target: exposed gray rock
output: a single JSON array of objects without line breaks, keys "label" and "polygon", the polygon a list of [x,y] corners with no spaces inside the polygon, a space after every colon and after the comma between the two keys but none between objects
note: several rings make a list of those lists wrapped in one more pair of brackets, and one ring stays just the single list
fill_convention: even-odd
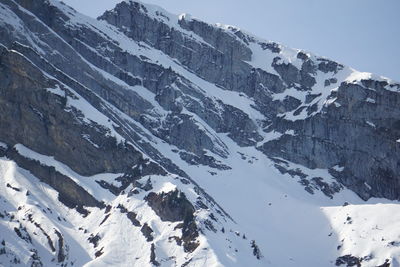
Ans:
[{"label": "exposed gray rock", "polygon": [[143,234],[147,241],[148,242],[149,242],[153,241],[154,237],[153,238],[153,233],[154,231],[149,227],[147,223],[146,223],[142,226],[141,230],[142,234]]},{"label": "exposed gray rock", "polygon": [[[290,96],[281,101],[273,100],[273,95],[288,90],[312,91],[318,72],[336,74],[345,67],[341,64],[324,58],[313,59],[304,52],[298,52],[296,57],[303,62],[300,70],[291,63],[280,63],[281,46],[271,42],[263,42],[233,27],[221,28],[184,16],[174,21],[163,11],[158,11],[155,19],[143,4],[132,2],[122,2],[112,11],[107,12],[99,19],[114,25],[128,37],[136,41],[141,41],[165,53],[198,76],[226,90],[242,92],[254,100],[255,108],[265,115],[265,120],[258,125],[239,109],[213,100],[199,92],[198,88],[179,73],[121,49],[118,42],[86,25],[69,26],[69,18],[48,1],[16,1],[43,21],[35,20],[18,8],[17,3],[4,1],[23,21],[27,21],[26,30],[46,38],[47,47],[40,48],[49,51],[49,47],[61,53],[61,57],[46,52],[44,59],[30,48],[29,40],[23,36],[15,36],[6,28],[0,32],[3,43],[22,53],[37,65],[73,88],[104,112],[116,118],[118,115],[105,108],[101,101],[84,88],[90,88],[111,104],[140,123],[154,135],[181,149],[185,160],[218,168],[213,159],[205,160],[205,149],[224,157],[227,153],[224,144],[198,128],[194,118],[182,112],[183,107],[200,117],[217,133],[225,133],[241,146],[251,146],[262,140],[257,130],[260,125],[267,132],[274,130],[281,132],[294,129],[297,136],[285,135],[280,139],[268,142],[260,149],[269,156],[279,156],[310,167],[330,168],[338,164],[345,167],[342,173],[336,173],[337,179],[363,197],[380,196],[396,199],[398,190],[396,162],[398,155],[396,111],[397,94],[383,88],[390,87],[396,90],[396,85],[371,80],[362,82],[363,86],[348,84],[338,84],[339,91],[330,95],[342,106],[328,105],[319,114],[317,104],[310,104],[321,95],[309,93],[303,106],[299,99]],[[92,69],[78,54],[97,67],[117,77],[130,86],[140,85],[151,91],[162,108],[170,112],[164,119],[152,111],[152,105],[135,92],[104,78],[102,74]],[[141,134],[128,129],[137,126],[125,121],[119,128],[123,134],[129,131],[129,139],[147,151],[167,170],[182,175],[186,175],[145,142],[139,142]],[[248,63],[253,55],[248,46],[251,42],[277,55],[272,65],[280,76],[255,68]],[[292,111],[298,116],[304,109],[310,117],[299,121],[288,121],[277,115]],[[103,170],[97,163],[86,166],[92,168],[91,172],[78,171],[86,174]],[[339,82],[336,77],[325,80],[325,87]],[[358,171],[359,162],[365,162],[368,157],[367,168]],[[381,148],[377,155],[371,144]],[[109,167],[109,171],[119,169],[123,166]],[[374,99],[375,103],[365,102],[366,98]],[[372,128],[366,121],[376,124],[376,128]],[[62,37],[56,37],[47,27]],[[384,114],[379,119],[373,114]],[[384,151],[394,156],[387,158]],[[66,162],[61,155],[56,157]],[[383,145],[377,143],[380,139]]]},{"label": "exposed gray rock", "polygon": [[[105,208],[104,204],[68,177],[55,169],[20,155],[13,147],[21,144],[43,155],[50,156],[84,176],[110,172],[122,174],[115,181],[97,180],[98,185],[117,196],[144,199],[162,221],[175,223],[182,232],[181,236],[171,236],[170,240],[182,246],[188,255],[198,248],[199,231],[215,233],[219,229],[225,229],[218,218],[232,219],[177,165],[182,160],[191,165],[201,165],[214,175],[233,168],[225,161],[234,151],[227,144],[232,141],[243,147],[256,147],[272,160],[279,171],[296,179],[311,194],[319,190],[330,198],[346,186],[363,198],[380,197],[400,200],[400,142],[399,85],[373,76],[368,80],[345,81],[341,74],[349,69],[339,63],[301,51],[293,50],[289,60],[284,47],[274,42],[263,41],[237,28],[215,26],[187,16],[175,17],[160,9],[149,9],[143,4],[133,1],[122,2],[96,20],[73,21],[73,9],[60,9],[52,1],[0,0],[1,4],[20,20],[22,26],[8,25],[0,28],[0,141],[6,143],[7,147],[0,146],[0,157],[7,157],[57,191],[62,202],[86,215],[89,207]],[[50,249],[60,263],[68,259],[67,236],[56,229],[54,241],[31,217],[30,221],[48,241]],[[130,220],[129,227],[139,227],[149,243],[156,239],[156,231],[139,214],[119,205],[120,215]],[[184,187],[190,187],[199,196],[193,204],[182,191],[158,192],[158,176],[167,176]],[[84,100],[108,119],[110,127],[86,120],[82,111],[69,104],[79,99]],[[313,168],[327,169],[336,181],[325,182],[319,175],[308,176],[299,169],[288,167],[290,162]],[[94,232],[88,237],[96,248],[95,257],[102,257],[101,235]],[[269,60],[263,69],[253,62],[257,50],[267,53]],[[367,259],[347,255],[339,258],[336,263],[356,265]],[[103,227],[114,219],[110,204],[98,223]],[[155,243],[150,246],[150,262],[156,266],[165,260],[157,258]],[[24,192],[22,187],[8,182],[7,189],[16,194]],[[197,210],[214,210],[209,217],[204,219],[195,216]],[[256,241],[250,243],[255,258],[262,257]],[[36,251],[32,251],[32,264],[42,264]],[[115,131],[122,139],[117,139],[110,134]],[[19,234],[28,240],[20,228],[16,228]],[[161,57],[150,59],[153,52]],[[271,138],[269,133],[276,133],[279,137]],[[169,148],[175,155],[171,161]]]},{"label": "exposed gray rock", "polygon": [[332,72],[337,73],[339,69],[340,70],[343,69],[344,66],[336,62],[326,59],[321,58],[317,60],[319,61],[318,67],[318,71],[319,70],[325,73]]},{"label": "exposed gray rock", "polygon": [[5,156],[15,161],[21,167],[28,170],[37,177],[43,182],[49,185],[53,188],[59,193],[58,198],[63,204],[71,208],[76,208],[76,210],[84,215],[88,215],[88,211],[83,207],[96,207],[103,208],[104,204],[97,200],[80,186],[77,184],[70,178],[56,171],[54,167],[49,167],[41,165],[40,163],[34,160],[28,159],[18,154],[14,149],[10,149]]},{"label": "exposed gray rock", "polygon": [[[364,86],[352,84],[342,83],[337,92],[331,97],[336,97],[340,106],[333,105],[325,106],[320,114],[303,120],[294,121],[276,120],[274,125],[279,129],[295,129],[296,136],[286,135],[279,139],[268,142],[260,149],[269,155],[279,156],[312,168],[330,168],[337,165],[344,166],[343,171],[334,173],[339,181],[356,192],[364,199],[372,197],[385,197],[391,199],[399,199],[399,180],[395,178],[399,172],[398,160],[400,156],[399,145],[396,141],[400,135],[400,130],[397,126],[400,110],[394,107],[398,104],[400,99],[398,93],[383,89],[384,84],[377,82],[363,81]],[[367,102],[366,98],[378,99],[377,104]]]},{"label": "exposed gray rock", "polygon": [[184,193],[177,190],[166,193],[163,192],[160,194],[151,193],[145,198],[149,205],[162,220],[167,221],[175,222],[184,221],[175,228],[182,228],[182,237],[175,237],[179,245],[181,242],[184,248],[185,252],[192,252],[200,245],[196,240],[199,234],[194,218],[194,212],[195,210],[193,206],[187,199]]},{"label": "exposed gray rock", "polygon": [[182,221],[189,221],[193,220],[195,210],[193,206],[187,199],[184,193],[177,190],[166,193],[156,194],[152,192],[145,198],[149,205],[158,215],[162,220],[167,221],[175,222]]},{"label": "exposed gray rock", "polygon": [[[68,96],[68,90],[64,88],[65,96],[56,95],[45,89],[59,86],[56,81],[47,79],[39,70],[18,53],[3,50],[0,56],[0,85],[2,89],[0,93],[1,104],[0,111],[0,121],[3,128],[8,130],[0,132],[0,140],[12,146],[16,144],[22,144],[44,155],[52,155],[57,159],[65,163],[77,172],[84,175],[91,175],[102,172],[124,172],[134,162],[138,161],[142,156],[132,146],[118,143],[115,137],[107,136],[107,131],[94,122],[87,124],[81,120],[82,115],[72,108],[68,111],[65,110]],[[94,143],[98,144],[97,147],[84,139],[82,135],[88,135]]]}]

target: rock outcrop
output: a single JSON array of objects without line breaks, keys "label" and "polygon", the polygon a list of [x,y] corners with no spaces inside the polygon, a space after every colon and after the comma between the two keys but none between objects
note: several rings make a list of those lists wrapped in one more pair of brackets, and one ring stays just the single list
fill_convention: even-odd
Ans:
[{"label": "rock outcrop", "polygon": [[[400,201],[400,84],[385,78],[358,72],[337,62],[255,37],[233,26],[212,25],[187,15],[175,16],[160,8],[135,1],[124,1],[97,19],[87,18],[58,0],[0,0],[0,232],[5,233],[0,248],[0,265],[63,266],[92,264],[184,266],[232,265],[265,266],[273,255],[268,238],[277,232],[286,234],[274,220],[282,220],[284,211],[299,199],[308,204],[291,208],[307,211],[314,216],[316,209],[309,208],[313,198],[328,206],[347,204],[348,188],[362,199],[381,198]],[[343,250],[341,245],[357,242],[330,238],[328,246],[336,248],[325,263],[356,265],[375,261],[370,257]],[[301,239],[303,228],[310,227],[332,231],[333,223],[323,215],[308,224],[303,222],[293,238]],[[297,253],[298,259],[281,259],[281,264],[322,265]],[[395,250],[395,246],[378,250],[377,263],[386,262],[386,249]],[[251,199],[253,193],[260,198],[247,206],[236,201]],[[269,219],[269,228],[258,222],[258,213]],[[284,190],[298,187],[302,190],[289,196]],[[224,198],[215,192],[232,194]],[[283,205],[281,213],[274,205]],[[280,200],[272,204],[271,196]]]}]

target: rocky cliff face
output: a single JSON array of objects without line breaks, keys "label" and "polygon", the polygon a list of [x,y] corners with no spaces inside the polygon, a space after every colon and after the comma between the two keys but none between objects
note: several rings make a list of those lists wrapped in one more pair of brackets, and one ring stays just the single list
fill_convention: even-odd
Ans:
[{"label": "rocky cliff face", "polygon": [[[399,145],[397,141],[400,134],[395,126],[398,122],[398,111],[395,107],[398,103],[400,85],[377,78],[357,76],[355,72],[340,64],[326,59],[313,56],[301,51],[286,51],[277,44],[260,41],[253,37],[234,28],[223,29],[214,27],[203,22],[183,16],[179,17],[178,24],[173,26],[174,18],[159,16],[158,20],[148,14],[161,11],[150,10],[138,3],[122,2],[113,11],[109,11],[99,18],[117,27],[127,36],[135,40],[143,42],[165,53],[197,75],[223,89],[243,93],[254,101],[253,107],[265,117],[258,124],[268,126],[262,129],[264,133],[257,133],[257,121],[253,123],[247,123],[245,115],[233,119],[232,127],[223,129],[213,128],[218,132],[228,132],[234,141],[243,146],[254,145],[268,156],[280,157],[311,168],[331,168],[338,166],[344,168],[342,172],[334,174],[340,182],[349,187],[365,199],[372,197],[383,197],[391,199],[399,199],[399,181],[395,177],[398,172]],[[265,66],[270,65],[270,72],[254,66],[250,63],[255,56],[254,46],[264,51],[272,58],[272,62],[265,61]],[[285,136],[271,140],[261,137],[273,131],[278,132]],[[206,43],[197,42],[191,37],[196,34]],[[292,53],[291,58],[285,58],[285,53]],[[210,125],[208,117],[201,117]],[[230,118],[236,112],[228,112]],[[234,129],[241,129],[238,134]],[[179,26],[184,29],[174,29]],[[379,144],[373,140],[379,140]]]},{"label": "rocky cliff face", "polygon": [[[124,1],[95,20],[82,15],[58,1],[0,0],[0,179],[0,195],[5,204],[0,211],[2,233],[6,233],[0,251],[0,263],[7,265],[104,265],[111,262],[116,265],[152,265],[185,266],[236,265],[324,266],[339,259],[352,259],[378,265],[385,262],[387,256],[376,243],[366,251],[358,252],[356,242],[342,240],[343,228],[337,229],[328,212],[315,211],[315,207],[341,206],[344,202],[356,204],[374,198],[400,200],[400,108],[400,84],[368,73],[361,73],[331,60],[262,40],[234,27],[208,24],[186,15],[175,16],[160,8],[134,1]],[[321,248],[320,241],[326,246],[318,259],[309,254],[296,252],[296,242],[315,234],[315,229],[325,230],[328,224],[332,232],[320,234],[329,237],[337,230],[337,239],[309,240],[308,248]],[[294,215],[299,221],[292,233],[271,218],[290,220]],[[274,252],[274,243],[283,245],[295,259]],[[285,237],[295,240],[290,244],[284,244]],[[284,212],[289,208],[296,209],[293,215]],[[332,218],[340,218],[341,208]],[[396,251],[395,245],[383,251]]]}]

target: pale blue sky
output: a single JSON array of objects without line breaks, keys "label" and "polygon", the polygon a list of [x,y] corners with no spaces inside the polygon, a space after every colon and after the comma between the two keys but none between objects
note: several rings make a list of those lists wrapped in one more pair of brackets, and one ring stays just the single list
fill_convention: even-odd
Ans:
[{"label": "pale blue sky", "polygon": [[[198,18],[211,23],[218,22],[237,26],[255,34],[265,39],[275,41],[294,48],[301,48],[321,56],[325,56],[362,71],[368,71],[400,81],[400,0],[200,0],[142,0],[142,2],[157,4],[174,14],[189,13]],[[79,11],[90,16],[96,17],[119,2],[118,0],[63,0]]]}]

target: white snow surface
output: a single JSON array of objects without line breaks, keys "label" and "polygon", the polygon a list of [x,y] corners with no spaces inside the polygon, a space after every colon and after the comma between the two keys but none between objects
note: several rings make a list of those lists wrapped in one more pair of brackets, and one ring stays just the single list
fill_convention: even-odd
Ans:
[{"label": "white snow surface", "polygon": [[[229,224],[232,232],[227,229],[225,234],[208,234],[200,238],[201,246],[207,249],[208,255],[201,253],[196,255],[197,263],[189,266],[231,266],[248,261],[252,262],[252,258],[240,253],[247,250],[244,246],[236,253],[220,242],[226,238],[230,238],[229,246],[238,246],[244,233],[248,239],[255,238],[264,256],[263,261],[251,263],[263,266],[333,266],[336,256],[350,254],[361,257],[375,255],[362,266],[377,266],[386,258],[398,258],[400,229],[396,227],[400,210],[400,203],[379,199],[372,199],[366,202],[362,201],[352,192],[344,190],[330,199],[318,191],[313,195],[307,194],[294,177],[280,174],[267,157],[253,148],[241,148],[225,137],[229,147],[242,154],[232,154],[227,161],[234,169],[227,171],[216,171],[218,175],[212,175],[207,168],[200,168],[187,164],[171,151],[170,157],[189,174],[195,177],[203,177],[198,181],[233,218],[237,224]],[[135,263],[145,267],[149,256],[149,248],[140,233],[140,229],[129,227],[130,223],[121,213],[115,211],[118,203],[137,213],[139,222],[151,222],[151,227],[157,230],[157,255],[185,255],[182,251],[177,254],[176,247],[163,242],[173,233],[175,224],[169,225],[161,222],[151,209],[141,200],[143,193],[130,198],[126,195],[115,196],[98,186],[94,181],[101,179],[111,182],[119,174],[100,174],[93,177],[84,177],[77,174],[65,165],[50,157],[39,154],[21,145],[14,146],[21,155],[38,161],[43,165],[55,167],[58,171],[71,178],[99,199],[106,201],[114,207],[110,217],[99,227],[100,222],[105,218],[104,211],[97,208],[90,208],[91,214],[85,219],[75,211],[67,208],[57,201],[58,193],[6,158],[0,159],[0,174],[3,181],[0,185],[1,211],[6,211],[21,220],[30,214],[44,227],[57,229],[70,235],[65,237],[69,242],[69,256],[71,261],[88,266],[104,266],[111,263],[123,267],[130,257],[140,257]],[[168,192],[174,190],[177,186],[186,193],[189,199],[195,200],[197,195],[190,187],[183,185],[168,177],[142,177],[143,182],[150,178],[153,183],[154,192]],[[78,227],[84,227],[91,233],[100,233],[102,237],[101,246],[105,248],[106,253],[96,259],[93,255],[96,251],[86,239],[89,234],[85,235]],[[289,164],[292,169],[300,169],[306,174],[317,177],[326,177],[328,183],[333,180],[326,170],[311,170],[295,164]],[[39,251],[39,255],[46,255],[43,259],[51,265],[51,259],[57,255],[44,243],[43,251]],[[5,224],[1,221],[0,226],[3,232],[11,236],[12,230],[18,223]],[[47,240],[39,234],[32,242],[40,244]],[[36,231],[33,225],[26,228],[29,233]],[[235,242],[236,231],[240,232],[240,237]],[[164,262],[162,266],[175,266],[171,263]],[[23,242],[17,241],[15,245],[26,246]],[[7,183],[21,191],[6,187]],[[27,262],[30,257],[26,256],[20,260]],[[227,258],[221,256],[228,252],[231,256]],[[19,255],[16,247],[10,247]],[[57,217],[66,218],[60,222]],[[56,236],[51,234],[52,239],[57,240]],[[76,242],[80,246],[71,246]],[[343,205],[346,201],[350,205]]]},{"label": "white snow surface", "polygon": [[[400,259],[400,206],[398,202],[381,199],[362,200],[349,190],[343,189],[331,199],[318,190],[312,195],[305,191],[298,178],[279,172],[272,160],[253,147],[240,147],[225,134],[216,132],[197,116],[185,109],[184,113],[191,115],[199,127],[221,146],[221,150],[228,151],[226,159],[209,152],[212,156],[231,167],[231,170],[220,170],[205,166],[191,165],[181,159],[177,153],[177,148],[152,135],[148,130],[122,112],[115,110],[121,117],[139,128],[152,139],[143,138],[177,165],[191,177],[232,217],[233,221],[216,213],[217,207],[210,205],[210,209],[198,209],[196,215],[199,227],[213,213],[218,219],[216,233],[204,228],[198,239],[200,245],[196,251],[188,255],[170,237],[180,234],[176,223],[163,222],[143,200],[147,193],[142,191],[137,194],[127,194],[135,188],[131,185],[124,194],[116,196],[99,185],[96,181],[104,181],[117,186],[121,183],[115,180],[123,174],[102,173],[89,177],[82,176],[52,156],[40,154],[21,144],[13,146],[20,155],[50,167],[70,178],[98,200],[110,206],[112,211],[107,213],[102,209],[89,207],[90,214],[85,218],[74,209],[67,208],[60,202],[56,191],[6,157],[0,158],[0,212],[6,219],[0,219],[0,242],[6,239],[6,254],[0,255],[0,264],[6,265],[16,255],[21,262],[15,266],[25,266],[31,263],[31,250],[34,246],[46,266],[58,266],[56,260],[59,250],[59,240],[55,230],[63,233],[68,263],[80,266],[149,266],[151,244],[155,244],[155,253],[162,266],[180,266],[191,259],[189,266],[334,266],[337,257],[349,254],[359,257],[370,257],[363,262],[363,266],[378,266],[389,258],[394,266]],[[121,33],[114,27],[79,14],[57,1],[50,2],[68,14],[70,26],[89,25],[96,32],[118,41],[122,49],[132,54],[145,56],[153,63],[172,69],[193,83],[201,94],[239,108],[256,122],[265,118],[254,107],[254,100],[242,94],[222,89],[193,74],[173,59],[148,45],[135,42]],[[290,96],[298,99],[306,106],[318,105],[318,109],[311,116],[330,104],[340,105],[331,93],[337,91],[342,82],[360,84],[361,80],[371,78],[388,82],[387,90],[398,91],[389,85],[394,81],[345,67],[337,73],[323,73],[318,70],[312,94],[321,94],[309,103],[305,104],[307,92],[291,88],[273,96],[274,101],[281,101]],[[67,108],[73,107],[83,112],[83,122],[100,124],[120,141],[126,140],[116,132],[111,121],[72,89],[65,85],[44,89],[63,98],[67,88],[75,97],[67,97]],[[193,204],[200,196],[193,184],[180,183],[180,177],[169,174],[165,176],[145,176],[138,181],[144,183],[150,178],[155,193],[169,192],[179,188]],[[252,59],[248,64],[279,76],[270,64],[278,54],[262,49],[259,43],[265,41],[249,35],[256,40],[248,45],[253,53]],[[155,95],[142,86],[130,87],[124,82],[87,62],[91,67],[113,82],[134,91],[154,106],[154,111],[161,117],[168,113],[155,101]],[[181,29],[178,23],[179,18],[155,6],[144,4],[154,18],[180,30],[200,42],[205,43],[201,37]],[[118,208],[122,204],[127,210],[135,212],[141,224],[147,223],[154,231],[155,241],[148,243],[138,227],[133,227],[131,222]],[[5,6],[0,4],[0,24],[25,35],[26,30],[19,19]],[[327,169],[310,169],[288,162],[286,167],[299,170],[311,177],[323,177],[324,182],[331,183],[335,181]],[[282,50],[279,54],[282,63],[289,62],[300,69],[302,64],[296,56],[300,50],[279,46]],[[283,133],[275,132],[264,133],[264,140],[258,144],[296,133],[292,129]],[[296,116],[293,111],[281,115],[287,120],[301,120],[309,116],[305,110]],[[19,229],[22,224],[33,241],[24,241],[15,234],[14,228]],[[252,255],[251,240],[255,240],[263,256],[259,261]],[[38,38],[27,35],[38,52],[45,53]],[[96,247],[87,240],[98,234],[101,238]],[[324,81],[334,77],[339,81],[325,87]],[[221,25],[217,25],[228,32],[239,29]],[[47,231],[48,237],[36,226],[34,221]],[[335,166],[334,171],[343,172],[343,167]],[[55,250],[49,245],[48,238],[52,240]],[[91,142],[90,136],[82,136],[86,141]],[[96,258],[95,253],[100,251],[104,253]],[[365,121],[372,127],[376,127],[371,121]],[[375,103],[373,99],[367,98],[366,102]],[[0,142],[0,147],[7,148],[6,144]],[[193,19],[186,15],[180,18]],[[307,53],[312,58],[318,58]]]}]

